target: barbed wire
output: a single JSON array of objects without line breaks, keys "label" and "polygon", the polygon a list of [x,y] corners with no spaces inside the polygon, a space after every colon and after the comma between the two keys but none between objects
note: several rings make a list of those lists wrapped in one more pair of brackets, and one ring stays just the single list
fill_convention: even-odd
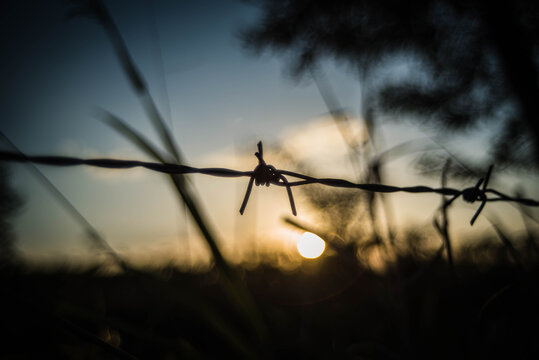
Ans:
[{"label": "barbed wire", "polygon": [[[74,166],[83,165],[113,169],[126,169],[140,167],[154,171],[169,174],[191,174],[195,173],[218,177],[246,177],[250,178],[240,210],[240,214],[244,213],[253,185],[274,185],[286,188],[292,213],[297,216],[294,198],[292,192],[292,187],[314,184],[343,188],[356,189],[373,192],[386,193],[402,192],[411,193],[433,193],[450,196],[443,206],[447,207],[461,196],[467,203],[481,202],[470,222],[472,226],[488,202],[504,201],[509,202],[515,202],[523,205],[535,207],[539,206],[539,201],[527,198],[513,197],[491,188],[487,187],[494,165],[490,166],[485,177],[479,179],[475,185],[461,190],[448,187],[434,188],[420,185],[416,186],[403,187],[380,184],[360,183],[354,183],[344,179],[328,178],[318,178],[303,174],[286,170],[280,170],[271,165],[266,164],[263,158],[263,149],[262,142],[257,143],[258,150],[255,154],[258,160],[258,164],[253,171],[242,171],[225,168],[200,168],[184,165],[164,163],[157,163],[133,160],[124,160],[104,158],[85,159],[73,157],[59,156],[30,156],[20,153],[0,151],[0,161],[17,162],[30,162],[38,164],[57,166]],[[295,181],[289,181],[287,176],[299,179]],[[489,198],[489,194],[495,196]]]}]

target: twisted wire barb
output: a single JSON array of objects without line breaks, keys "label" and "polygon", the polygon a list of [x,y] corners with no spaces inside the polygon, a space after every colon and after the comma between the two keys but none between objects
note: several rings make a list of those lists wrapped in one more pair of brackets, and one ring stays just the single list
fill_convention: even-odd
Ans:
[{"label": "twisted wire barb", "polygon": [[[189,174],[196,173],[219,177],[250,177],[249,183],[240,210],[241,215],[245,210],[253,185],[273,185],[286,187],[292,213],[297,215],[294,199],[292,193],[292,187],[313,184],[319,184],[334,187],[358,189],[366,191],[385,193],[403,192],[412,193],[433,193],[452,196],[445,204],[446,208],[458,198],[462,197],[466,202],[473,203],[477,201],[482,201],[470,222],[472,226],[488,202],[502,201],[519,203],[523,205],[535,207],[539,206],[539,201],[527,198],[512,197],[494,189],[486,188],[494,166],[490,166],[485,177],[478,180],[475,186],[466,188],[462,190],[447,187],[433,188],[426,186],[418,186],[402,187],[379,184],[368,184],[354,183],[343,179],[327,178],[318,178],[286,170],[280,170],[271,165],[266,164],[263,158],[262,142],[258,142],[258,150],[255,154],[258,160],[258,164],[253,171],[241,171],[224,168],[198,168],[185,165],[156,163],[132,160],[123,160],[102,158],[88,159],[60,156],[30,156],[19,153],[0,151],[0,161],[21,162],[29,162],[40,164],[58,166],[70,166],[85,165],[104,168],[117,169],[126,169],[138,167],[142,167],[153,171],[170,174]],[[290,182],[285,176],[293,177],[300,180]],[[492,194],[496,197],[488,197],[487,194]]]},{"label": "twisted wire barb", "polygon": [[271,183],[272,184],[286,187],[293,215],[296,216],[297,214],[290,184],[286,178],[282,173],[282,171],[277,170],[274,166],[266,164],[263,158],[263,150],[262,143],[260,140],[257,145],[259,151],[255,153],[259,163],[252,173],[249,182],[243,202],[240,209],[240,214],[243,214],[249,198],[252,189],[253,181],[257,186],[265,184],[268,188]]}]

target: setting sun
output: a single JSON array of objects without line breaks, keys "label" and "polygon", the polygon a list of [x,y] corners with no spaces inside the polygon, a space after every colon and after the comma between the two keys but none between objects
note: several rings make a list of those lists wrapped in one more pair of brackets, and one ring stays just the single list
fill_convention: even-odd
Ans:
[{"label": "setting sun", "polygon": [[300,236],[297,242],[297,248],[299,252],[304,258],[313,259],[318,257],[324,252],[325,248],[325,241],[315,234],[308,232],[306,232]]}]

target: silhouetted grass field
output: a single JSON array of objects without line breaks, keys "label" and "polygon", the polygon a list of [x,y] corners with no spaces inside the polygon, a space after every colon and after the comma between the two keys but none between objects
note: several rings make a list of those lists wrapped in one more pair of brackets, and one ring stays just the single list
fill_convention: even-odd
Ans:
[{"label": "silhouetted grass field", "polygon": [[5,359],[38,358],[93,359],[140,358],[154,359],[243,357],[264,358],[447,359],[486,358],[537,359],[539,354],[537,305],[539,298],[538,266],[529,264],[524,271],[510,262],[502,248],[491,248],[491,254],[503,254],[496,261],[481,265],[469,259],[457,260],[452,271],[445,260],[434,257],[427,259],[404,254],[384,272],[375,272],[362,265],[351,266],[336,256],[326,256],[314,261],[306,261],[294,271],[286,271],[264,264],[250,270],[235,268],[253,295],[268,331],[261,342],[223,290],[223,279],[217,271],[186,273],[173,267],[139,270],[115,275],[105,274],[98,268],[79,270],[62,266],[52,269],[4,268],[2,272],[2,321],[4,332],[0,356]]}]

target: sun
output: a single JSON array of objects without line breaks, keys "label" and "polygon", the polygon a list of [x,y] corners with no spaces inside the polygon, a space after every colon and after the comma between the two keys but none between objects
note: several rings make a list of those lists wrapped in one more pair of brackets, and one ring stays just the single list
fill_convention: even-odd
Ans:
[{"label": "sun", "polygon": [[315,234],[308,232],[306,232],[300,236],[297,242],[297,247],[299,254],[305,258],[314,259],[320,256],[324,252],[325,248],[325,244],[324,240]]}]

